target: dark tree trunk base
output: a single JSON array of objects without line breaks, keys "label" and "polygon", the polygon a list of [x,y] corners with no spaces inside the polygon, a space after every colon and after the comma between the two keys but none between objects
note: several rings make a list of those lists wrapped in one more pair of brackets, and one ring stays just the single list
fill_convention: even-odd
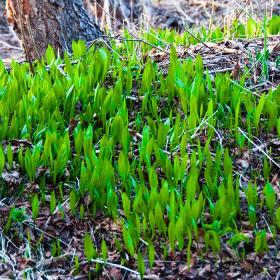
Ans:
[{"label": "dark tree trunk base", "polygon": [[33,60],[41,58],[49,44],[53,46],[58,52],[71,51],[72,41],[81,39],[87,42],[91,41],[101,36],[102,32],[89,16],[85,8],[82,0],[7,0],[6,6],[7,14],[7,19],[20,39],[26,55],[29,60]]}]

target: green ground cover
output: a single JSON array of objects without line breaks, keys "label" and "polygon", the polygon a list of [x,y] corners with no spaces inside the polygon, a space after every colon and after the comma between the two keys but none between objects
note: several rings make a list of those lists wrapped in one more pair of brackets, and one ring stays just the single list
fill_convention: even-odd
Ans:
[{"label": "green ground cover", "polygon": [[[84,42],[73,43],[73,54],[57,58],[50,46],[46,54],[46,59],[31,66],[27,63],[19,64],[14,61],[8,71],[0,61],[0,170],[2,174],[0,189],[0,201],[10,209],[0,222],[2,234],[8,237],[18,244],[26,244],[24,252],[25,259],[38,259],[39,255],[50,251],[54,258],[64,253],[59,236],[45,242],[43,232],[31,239],[30,234],[40,223],[40,217],[45,217],[45,221],[56,216],[65,223],[69,220],[98,219],[100,213],[119,224],[120,235],[110,243],[105,232],[102,240],[94,241],[90,231],[84,232],[80,239],[83,244],[83,254],[77,254],[71,263],[73,274],[79,273],[80,262],[93,260],[110,261],[109,254],[113,247],[120,253],[120,265],[134,268],[143,276],[147,267],[153,267],[157,258],[168,259],[177,252],[184,252],[187,263],[190,267],[194,250],[202,259],[208,251],[218,254],[226,245],[237,259],[245,258],[248,252],[265,253],[271,244],[276,244],[280,226],[279,183],[280,150],[266,149],[261,144],[280,139],[280,86],[261,93],[247,89],[252,84],[253,70],[246,67],[237,80],[229,73],[209,74],[203,64],[203,58],[199,55],[194,58],[177,58],[176,46],[187,47],[200,41],[220,41],[226,39],[262,36],[266,42],[268,36],[280,34],[280,17],[275,17],[265,23],[257,23],[249,20],[247,25],[233,24],[230,29],[208,31],[203,29],[182,34],[167,30],[153,31],[140,35],[146,42],[137,41],[125,31],[124,39],[119,42],[112,40],[109,46],[91,46],[88,51]],[[257,78],[260,83],[269,80],[270,71],[269,64],[270,55],[265,45],[257,57],[261,71]],[[154,45],[168,52],[169,65],[167,73],[163,73],[161,67],[148,56]],[[247,155],[252,150],[256,152],[247,159]],[[29,230],[23,230],[24,224],[29,226]],[[96,265],[95,269],[100,270],[102,265]],[[30,266],[24,273],[31,273]],[[275,63],[279,69],[280,59]],[[17,173],[16,180],[10,179]],[[166,48],[166,42],[173,46]],[[24,198],[26,205],[20,204]],[[201,250],[197,244],[202,244]]]}]

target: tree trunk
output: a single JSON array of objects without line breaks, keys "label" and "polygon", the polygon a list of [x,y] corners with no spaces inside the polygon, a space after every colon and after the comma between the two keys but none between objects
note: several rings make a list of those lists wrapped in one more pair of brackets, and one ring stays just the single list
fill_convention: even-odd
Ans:
[{"label": "tree trunk", "polygon": [[29,60],[33,60],[41,58],[49,44],[53,46],[55,50],[60,52],[67,51],[71,51],[72,41],[81,39],[89,42],[103,35],[99,28],[88,15],[85,8],[82,0],[7,0],[6,7],[7,19],[12,25],[15,32],[21,41],[26,55]]}]

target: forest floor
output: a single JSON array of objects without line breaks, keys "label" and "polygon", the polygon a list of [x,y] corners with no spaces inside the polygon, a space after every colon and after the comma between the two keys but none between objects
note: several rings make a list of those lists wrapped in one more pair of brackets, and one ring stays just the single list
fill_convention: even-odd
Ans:
[{"label": "forest floor", "polygon": [[[1,254],[0,258],[0,279],[12,279],[16,276],[23,277],[19,272],[26,271],[26,267],[36,267],[38,279],[87,279],[86,275],[91,267],[86,263],[80,263],[81,276],[71,276],[71,267],[65,267],[65,259],[72,259],[71,251],[74,247],[79,257],[83,255],[82,235],[86,231],[90,231],[94,228],[96,242],[100,242],[104,238],[108,245],[115,239],[122,239],[122,231],[120,223],[109,218],[98,212],[94,220],[87,213],[82,221],[76,219],[62,220],[57,212],[50,216],[48,207],[42,207],[35,226],[27,221],[23,222],[22,228],[23,232],[28,232],[30,240],[34,241],[43,232],[47,241],[59,236],[64,254],[57,257],[52,257],[51,252],[39,263],[23,258],[23,248],[9,239],[5,239],[3,232],[0,232],[1,245],[9,255],[7,264],[1,264]],[[188,268],[187,259],[187,254],[172,255],[167,261],[156,260],[154,268],[145,275],[144,279],[258,279],[280,279],[280,264],[279,241],[269,247],[269,251],[258,256],[251,247],[249,253],[241,261],[237,261],[236,253],[221,239],[221,254],[206,253],[202,258],[199,254],[193,254],[191,258],[191,269]],[[263,38],[243,39],[232,41],[200,43],[187,48],[179,47],[176,52],[180,58],[196,57],[197,53],[201,55],[210,75],[220,73],[230,72],[233,78],[237,78],[245,67],[249,68],[253,65],[256,70],[252,79],[246,87],[247,91],[267,92],[271,89],[276,89],[280,82],[280,73],[276,66],[276,60],[280,52],[279,40],[280,36],[268,37],[267,47],[271,55],[268,65],[271,74],[265,82],[259,83],[262,64],[250,62],[247,53],[257,54],[265,47]],[[273,14],[280,15],[280,3],[272,1],[225,1],[214,1],[200,0],[180,1],[175,6],[164,0],[158,5],[153,7],[153,16],[150,20],[151,25],[178,29],[182,29],[184,25],[212,27],[231,25],[235,18],[245,22],[251,17],[260,18],[266,13],[269,17]],[[20,61],[24,60],[23,52],[17,39],[8,27],[3,15],[3,7],[0,2],[0,57],[7,66],[13,60]],[[125,267],[121,268],[108,265],[99,276],[99,279],[139,279],[139,276],[129,272]],[[237,159],[235,163],[240,170],[245,166],[253,165],[257,168],[261,163],[258,157],[259,150],[255,149],[252,156],[245,148],[242,153],[235,155]],[[152,60],[157,62],[163,74],[167,74],[170,60],[169,55],[156,48],[148,54]],[[280,150],[279,140],[271,135],[263,135],[259,142],[264,144],[263,149],[272,151],[272,156],[279,156]],[[36,186],[27,184],[26,193],[21,199],[16,200],[18,208],[24,207],[32,212],[30,202],[26,200],[27,194],[35,192]],[[108,252],[110,263],[120,263],[120,254],[117,250]],[[22,181],[18,173],[6,174],[6,181]],[[275,170],[274,186],[279,194],[279,171]],[[0,212],[2,216],[8,216],[11,209],[0,204]],[[143,28],[142,21],[145,16],[134,20],[134,28]],[[64,206],[67,218],[71,210],[67,199]],[[68,276],[60,277],[60,271],[64,272],[69,269]],[[14,141],[13,146],[16,150],[22,143]],[[204,245],[198,241],[196,245],[199,251]],[[264,219],[261,226],[265,227],[266,220]],[[252,231],[247,231],[248,236],[253,235]],[[268,232],[268,240],[273,238]],[[50,278],[45,277],[45,270]],[[22,144],[28,146],[28,141]],[[135,264],[133,269],[137,270]]]},{"label": "forest floor", "polygon": [[[132,8],[140,12],[133,16],[131,22],[128,16],[125,20],[130,26],[133,21],[133,29],[146,28],[152,26],[163,28],[173,28],[179,30],[183,30],[184,26],[197,27],[214,28],[232,24],[234,20],[239,20],[244,23],[251,17],[257,20],[265,15],[270,18],[273,14],[280,15],[280,5],[279,1],[255,0],[238,0],[234,1],[228,0],[215,1],[205,0],[183,0],[175,1],[160,0],[156,1],[151,1],[154,5],[148,5],[148,9],[141,5],[141,1],[135,1]],[[4,16],[4,4],[0,1],[0,56],[4,63],[10,63],[11,59],[19,60],[23,60],[23,53],[19,43],[13,32],[9,29]],[[123,16],[115,20],[112,12],[109,16],[104,12],[105,18],[109,19],[111,23],[111,27],[117,32],[121,22],[125,22]],[[97,8],[101,9],[101,14],[99,21],[101,22],[103,9],[102,5],[102,1],[97,1]],[[124,7],[128,10],[132,7]],[[92,7],[92,13],[96,12]]]}]

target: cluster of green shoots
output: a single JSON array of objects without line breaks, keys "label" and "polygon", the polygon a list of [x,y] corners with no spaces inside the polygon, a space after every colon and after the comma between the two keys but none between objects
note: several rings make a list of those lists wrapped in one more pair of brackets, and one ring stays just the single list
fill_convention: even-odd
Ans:
[{"label": "cluster of green shoots", "polygon": [[[56,57],[51,47],[47,50],[46,59],[34,65],[31,73],[29,65],[13,62],[9,72],[0,63],[0,141],[9,140],[0,149],[0,173],[17,169],[24,177],[21,188],[23,192],[27,183],[38,184],[39,188],[30,198],[34,223],[40,214],[40,207],[49,205],[50,216],[60,213],[62,220],[65,216],[63,204],[68,197],[72,217],[83,219],[86,212],[94,218],[97,210],[121,222],[123,240],[116,240],[119,250],[124,250],[133,258],[137,259],[139,273],[145,274],[145,258],[149,259],[149,265],[153,267],[157,253],[166,259],[173,252],[186,250],[189,264],[193,245],[203,239],[205,246],[201,254],[211,250],[217,254],[225,241],[239,254],[245,254],[246,245],[240,253],[239,243],[253,244],[255,251],[260,254],[268,249],[267,233],[272,233],[273,239],[280,228],[280,208],[270,177],[274,164],[263,155],[263,168],[258,170],[249,167],[245,172],[236,169],[233,150],[251,149],[254,138],[271,133],[280,138],[280,87],[259,96],[246,89],[246,83],[250,77],[250,71],[245,71],[239,81],[233,81],[229,72],[211,75],[204,69],[202,57],[181,59],[177,58],[175,46],[170,48],[170,64],[168,72],[165,76],[159,66],[149,58],[138,57],[139,50],[146,54],[152,47],[142,42],[134,42],[127,32],[123,43],[117,45],[113,40],[110,49],[92,46],[88,51],[84,42],[73,43],[73,56],[66,54],[61,58]],[[177,44],[198,43],[190,34],[185,33],[181,36],[172,31],[159,31],[156,38],[152,30],[144,39],[159,46],[161,41]],[[211,32],[211,39],[221,39],[228,33],[240,36],[258,35],[262,28],[250,21],[247,26],[235,24],[231,30]],[[88,233],[84,236],[85,254],[88,261],[101,257],[104,261],[108,257],[106,241],[96,247]],[[13,224],[25,221],[27,213],[23,208],[12,208],[6,223],[5,232],[9,232]],[[280,33],[279,17],[275,17],[267,24],[267,34]],[[24,139],[30,144],[21,144],[16,150],[12,144],[15,139]],[[61,252],[59,242],[52,244],[52,252],[55,256]],[[253,240],[242,231],[244,222],[253,233]],[[209,39],[209,34],[204,30],[196,35],[203,40]],[[268,227],[259,227],[264,216]],[[80,260],[76,259],[75,263],[78,270]],[[260,177],[264,178],[264,186],[259,181]],[[5,186],[0,190],[4,195]],[[250,180],[242,180],[244,176]]]}]

